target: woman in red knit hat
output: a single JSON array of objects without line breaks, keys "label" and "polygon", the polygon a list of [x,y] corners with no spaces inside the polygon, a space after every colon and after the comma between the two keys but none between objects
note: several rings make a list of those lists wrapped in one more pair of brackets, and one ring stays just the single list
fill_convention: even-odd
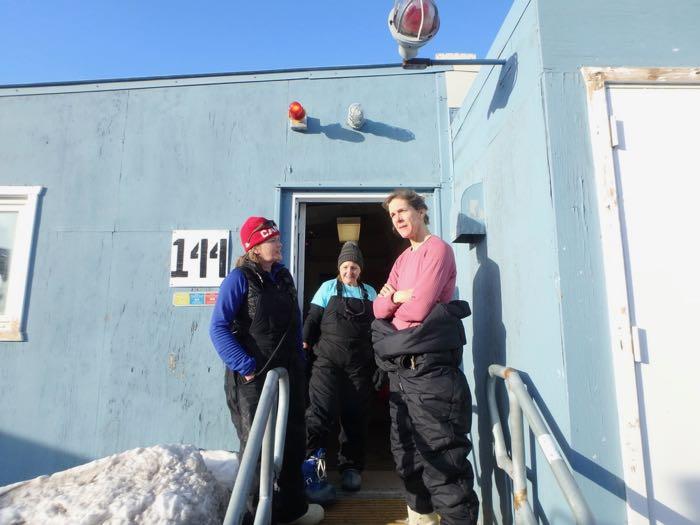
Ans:
[{"label": "woman in red knit hat", "polygon": [[[277,481],[278,490],[273,499],[273,523],[303,525],[314,525],[323,519],[324,511],[319,505],[307,503],[301,469],[305,454],[305,359],[301,343],[301,324],[296,292],[292,276],[282,264],[280,233],[274,222],[263,217],[249,217],[240,228],[241,243],[245,253],[222,283],[211,320],[210,335],[216,349],[226,366],[225,379],[226,397],[232,420],[238,434],[242,452],[245,447],[259,400],[267,371],[277,367],[287,368],[289,374],[290,396],[283,465]],[[259,480],[257,478],[248,501],[248,512],[243,523],[253,523]]]}]

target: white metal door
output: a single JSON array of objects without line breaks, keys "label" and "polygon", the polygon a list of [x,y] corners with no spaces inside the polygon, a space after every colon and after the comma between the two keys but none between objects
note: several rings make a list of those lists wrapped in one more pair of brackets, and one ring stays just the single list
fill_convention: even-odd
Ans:
[{"label": "white metal door", "polygon": [[637,381],[650,518],[652,523],[675,524],[700,523],[700,413],[700,385],[697,372],[700,368],[700,344],[694,324],[700,322],[700,254],[698,230],[700,223],[700,132],[700,88],[675,86],[611,86],[607,93],[612,129],[617,141],[613,156],[615,165],[632,334],[635,348]]}]

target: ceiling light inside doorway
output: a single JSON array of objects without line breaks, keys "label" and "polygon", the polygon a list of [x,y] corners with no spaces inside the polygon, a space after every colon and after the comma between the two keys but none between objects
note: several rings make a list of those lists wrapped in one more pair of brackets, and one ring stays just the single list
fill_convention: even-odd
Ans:
[{"label": "ceiling light inside doorway", "polygon": [[337,226],[339,242],[343,243],[349,241],[358,242],[360,237],[361,217],[337,217]]}]

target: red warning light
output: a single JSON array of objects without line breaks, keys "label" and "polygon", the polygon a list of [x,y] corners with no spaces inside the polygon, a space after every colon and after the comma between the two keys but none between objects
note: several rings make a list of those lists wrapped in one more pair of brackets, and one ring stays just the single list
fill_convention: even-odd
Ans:
[{"label": "red warning light", "polygon": [[439,25],[439,20],[437,10],[435,5],[432,1],[424,0],[412,0],[406,7],[404,11],[398,27],[400,33],[404,35],[419,38],[422,36],[431,36],[436,32]]},{"label": "red warning light", "polygon": [[297,121],[301,121],[306,115],[305,109],[303,107],[299,102],[295,101],[290,104],[288,112],[289,118]]}]

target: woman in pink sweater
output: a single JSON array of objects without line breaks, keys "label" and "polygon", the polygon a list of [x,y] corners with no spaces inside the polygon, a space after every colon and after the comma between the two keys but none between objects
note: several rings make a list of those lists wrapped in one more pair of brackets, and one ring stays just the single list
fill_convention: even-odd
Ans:
[{"label": "woman in pink sweater", "polygon": [[395,190],[383,201],[397,233],[412,243],[397,259],[374,304],[373,342],[378,367],[388,373],[390,384],[391,446],[398,473],[404,483],[410,524],[438,524],[438,513],[443,525],[469,525],[477,523],[479,503],[473,488],[473,471],[468,459],[471,445],[467,435],[471,427],[471,396],[466,379],[460,368],[462,360],[462,346],[466,341],[461,319],[469,314],[468,304],[463,301],[452,301],[455,290],[456,266],[452,248],[428,229],[429,220],[424,199],[413,190]]}]

